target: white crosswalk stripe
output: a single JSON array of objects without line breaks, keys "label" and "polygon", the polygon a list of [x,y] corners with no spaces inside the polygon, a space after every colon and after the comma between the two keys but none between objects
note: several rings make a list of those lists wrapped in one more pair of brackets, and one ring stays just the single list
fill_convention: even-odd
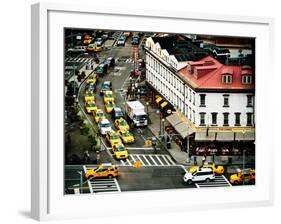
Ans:
[{"label": "white crosswalk stripe", "polygon": [[120,160],[120,166],[133,166],[133,163],[137,161],[137,160],[141,161],[143,167],[144,166],[177,166],[177,164],[175,164],[169,155],[163,154],[129,154],[128,158],[124,160]]},{"label": "white crosswalk stripe", "polygon": [[216,187],[230,187],[232,186],[229,182],[224,175],[219,175],[221,176],[215,176],[215,179],[211,181],[208,183],[204,182],[200,182],[196,183],[195,184],[197,188]]}]

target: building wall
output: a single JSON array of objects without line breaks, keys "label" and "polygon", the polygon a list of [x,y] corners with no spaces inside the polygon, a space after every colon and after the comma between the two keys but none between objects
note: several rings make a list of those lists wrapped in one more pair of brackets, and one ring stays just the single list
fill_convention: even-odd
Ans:
[{"label": "building wall", "polygon": [[[164,57],[159,57],[157,54],[161,52],[158,45],[156,48],[149,42],[150,50],[154,49],[152,55],[146,52],[146,78],[149,84],[150,84],[162,95],[179,111],[192,123],[197,127],[203,127],[200,124],[200,113],[205,113],[205,126],[212,126],[212,117],[211,113],[217,113],[217,127],[235,127],[235,113],[240,113],[240,127],[244,127],[247,126],[247,113],[253,113],[254,107],[247,107],[247,95],[254,95],[247,93],[202,93],[196,92],[186,84],[179,78],[177,77],[176,72],[169,69],[171,67],[171,63],[165,63]],[[205,107],[200,106],[200,94],[205,94]],[[229,124],[228,126],[224,126],[224,117],[223,113],[228,113]],[[224,107],[224,95],[229,95],[229,107]],[[168,52],[163,52],[166,57]],[[165,58],[171,58],[170,56]]]}]

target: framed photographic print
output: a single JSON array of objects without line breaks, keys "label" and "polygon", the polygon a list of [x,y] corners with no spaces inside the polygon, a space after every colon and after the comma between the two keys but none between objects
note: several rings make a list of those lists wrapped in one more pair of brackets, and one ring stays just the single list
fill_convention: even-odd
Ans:
[{"label": "framed photographic print", "polygon": [[[32,6],[32,216],[38,220],[85,217],[120,216],[124,208],[131,214],[180,211],[185,212],[191,209],[257,206],[273,204],[272,144],[269,131],[270,125],[270,78],[271,66],[269,57],[272,49],[272,19],[178,12],[150,11],[94,8],[81,6],[40,3]],[[103,207],[116,203],[115,209],[109,212]]]}]

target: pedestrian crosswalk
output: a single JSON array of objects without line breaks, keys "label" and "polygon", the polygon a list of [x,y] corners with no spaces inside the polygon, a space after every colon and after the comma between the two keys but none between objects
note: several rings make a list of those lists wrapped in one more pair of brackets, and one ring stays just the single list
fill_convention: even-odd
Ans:
[{"label": "pedestrian crosswalk", "polygon": [[[116,178],[94,178],[87,180],[88,186],[90,193],[94,194],[95,193],[108,193],[117,192],[121,192],[121,190],[118,182]],[[85,165],[84,167],[83,165],[84,173],[86,173],[89,169],[93,169],[97,167],[98,166]]]},{"label": "pedestrian crosswalk", "polygon": [[129,154],[128,158],[124,160],[120,160],[120,165],[123,166],[133,166],[133,165],[136,161],[140,161],[142,166],[177,166],[177,164],[173,161],[169,155],[165,154]]},{"label": "pedestrian crosswalk", "polygon": [[69,57],[65,59],[65,62],[68,63],[90,63],[94,62],[94,59],[93,58],[79,57],[74,58],[70,57]]},{"label": "pedestrian crosswalk", "polygon": [[215,179],[209,182],[210,183],[205,182],[201,182],[195,183],[196,187],[199,188],[216,187],[228,187],[232,186],[229,182],[224,175],[219,175],[221,176],[215,176]]},{"label": "pedestrian crosswalk", "polygon": [[89,190],[90,188],[90,193],[106,193],[117,192],[121,192],[118,182],[116,178],[109,179],[103,178],[101,179],[92,179],[88,180]]}]

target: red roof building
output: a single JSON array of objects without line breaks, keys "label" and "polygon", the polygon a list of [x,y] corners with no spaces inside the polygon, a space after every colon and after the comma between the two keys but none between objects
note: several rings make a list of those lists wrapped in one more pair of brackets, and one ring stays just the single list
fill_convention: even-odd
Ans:
[{"label": "red roof building", "polygon": [[254,90],[255,87],[253,73],[250,66],[236,66],[224,65],[219,62],[212,57],[208,56],[196,62],[188,62],[188,65],[179,71],[179,76],[185,80],[193,89],[201,90],[204,89],[205,91],[210,90],[225,90],[227,91],[232,90],[237,91],[250,90]]}]

